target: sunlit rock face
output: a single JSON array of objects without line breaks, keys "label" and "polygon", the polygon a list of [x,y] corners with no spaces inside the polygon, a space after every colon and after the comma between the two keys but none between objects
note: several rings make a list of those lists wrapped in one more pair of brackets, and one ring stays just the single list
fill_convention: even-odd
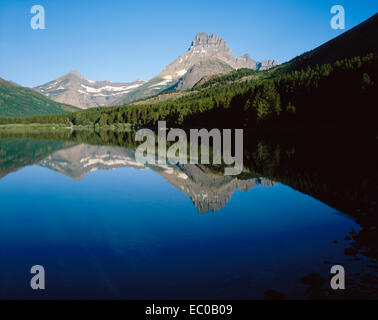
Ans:
[{"label": "sunlit rock face", "polygon": [[178,81],[176,85],[176,89],[190,89],[199,81],[204,77],[214,75],[227,73],[237,69],[244,68],[255,70],[266,70],[279,64],[273,60],[265,60],[260,63],[251,58],[248,53],[240,57],[236,57],[223,39],[217,35],[213,34],[209,35],[203,32],[197,34],[190,47],[187,52],[180,56],[166,67],[157,77],[168,80],[173,82]]},{"label": "sunlit rock face", "polygon": [[248,54],[238,57],[236,57],[223,38],[217,35],[200,32],[195,37],[188,50],[173,61],[160,73],[149,81],[128,94],[120,97],[115,104],[122,104],[157,94],[168,89],[184,90],[193,88],[200,80],[209,76],[225,74],[237,69],[246,68],[254,70],[267,70],[279,64],[273,60],[265,60],[262,62],[257,62]]}]

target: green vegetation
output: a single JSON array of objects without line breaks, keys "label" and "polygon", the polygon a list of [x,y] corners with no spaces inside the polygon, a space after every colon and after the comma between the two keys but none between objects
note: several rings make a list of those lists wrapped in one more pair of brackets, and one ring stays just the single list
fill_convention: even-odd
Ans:
[{"label": "green vegetation", "polygon": [[72,144],[60,141],[52,141],[48,143],[44,141],[36,140],[29,137],[23,138],[29,134],[25,133],[18,135],[15,139],[11,134],[3,135],[0,131],[0,178],[12,172],[14,172],[26,166],[37,163],[45,158],[53,152],[63,149]]},{"label": "green vegetation", "polygon": [[137,105],[152,104],[160,102],[170,102],[182,97],[185,96],[193,94],[194,90],[171,90],[171,91],[160,93],[157,95],[140,100],[134,101],[130,104],[135,105]]},{"label": "green vegetation", "polygon": [[222,75],[213,76],[205,78],[204,80],[208,80],[203,82],[202,80],[194,86],[198,89],[211,87],[215,85],[226,84],[230,82],[233,82],[248,76],[259,74],[259,72],[251,69],[244,68],[242,69],[236,70],[226,74]]},{"label": "green vegetation", "polygon": [[158,120],[166,120],[170,127],[241,127],[254,129],[259,128],[281,128],[336,127],[367,129],[376,130],[374,114],[378,77],[378,57],[371,54],[362,58],[356,57],[337,61],[333,64],[311,67],[280,74],[274,78],[260,81],[235,82],[203,89],[194,94],[182,97],[173,101],[141,105],[130,105],[107,108],[98,108],[62,115],[36,116],[24,119],[20,118],[8,119],[0,117],[0,124],[19,123],[29,124],[34,123],[44,124],[49,123],[71,125],[91,126],[95,128],[127,123],[135,127],[155,127]]},{"label": "green vegetation", "polygon": [[[3,142],[9,140],[14,140],[16,141],[26,139],[49,142],[54,141],[65,141],[64,148],[77,144],[85,143],[91,145],[98,145],[117,146],[135,150],[138,147],[139,143],[135,141],[135,132],[108,130],[102,130],[97,131],[91,130],[53,130],[46,128],[46,130],[18,130],[14,131],[4,130],[5,131],[0,130],[0,155],[4,158],[1,160],[5,161],[5,157],[8,152]],[[19,148],[15,148],[15,151],[23,153],[23,149]],[[24,152],[28,152],[26,148]]]},{"label": "green vegetation", "polygon": [[[313,127],[339,127],[377,130],[374,121],[378,75],[377,68],[378,44],[376,34],[378,23],[378,13],[374,16],[336,38],[296,58],[289,62],[266,71],[257,71],[242,69],[219,76],[205,77],[191,90],[177,92],[173,90],[127,105],[105,108],[98,108],[60,115],[76,108],[54,102],[33,91],[0,79],[0,117],[15,117],[11,119],[0,118],[0,124],[15,124],[48,123],[65,125],[69,127],[80,126],[95,128],[109,127],[127,124],[132,127],[155,127],[157,120],[166,120],[171,127],[221,127],[270,128],[293,129]],[[161,79],[157,78],[152,82],[142,85],[129,96],[121,99],[119,103],[141,98],[141,92],[153,83],[158,83]],[[157,91],[150,89],[150,95]]]},{"label": "green vegetation", "polygon": [[79,110],[78,108],[68,105],[59,103],[51,100],[29,88],[22,87],[0,78],[0,116],[9,117],[26,117],[35,115],[50,114],[62,114]]},{"label": "green vegetation", "polygon": [[268,70],[260,71],[253,70],[244,68],[236,70],[226,74],[222,75],[213,76],[205,78],[195,85],[194,89],[202,89],[216,86],[229,84],[235,82],[249,81],[250,83],[255,82],[255,83],[264,80],[273,78],[287,71],[289,64],[284,64]]},{"label": "green vegetation", "polygon": [[328,63],[332,63],[338,60],[360,56],[360,57],[365,56],[370,53],[378,54],[378,43],[377,39],[378,21],[378,12],[375,15],[360,24],[337,37],[312,50],[301,55],[289,62],[290,68],[295,69],[305,68],[308,66],[314,67],[314,66]]}]

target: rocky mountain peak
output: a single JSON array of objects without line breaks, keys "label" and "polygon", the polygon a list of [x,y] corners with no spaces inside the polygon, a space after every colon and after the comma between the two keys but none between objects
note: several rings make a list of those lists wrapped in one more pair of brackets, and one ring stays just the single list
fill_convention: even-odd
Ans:
[{"label": "rocky mountain peak", "polygon": [[258,69],[262,71],[265,70],[267,70],[276,66],[279,64],[277,61],[273,60],[266,59],[268,60],[265,60],[260,63],[258,63]]},{"label": "rocky mountain peak", "polygon": [[201,32],[197,34],[194,41],[193,41],[192,45],[200,45],[198,44],[203,43],[207,41],[209,37],[206,32]]},{"label": "rocky mountain peak", "polygon": [[155,89],[156,85],[160,90],[163,86],[168,87],[174,85],[176,89],[189,89],[202,78],[210,75],[223,74],[235,69],[246,68],[257,70],[266,70],[278,64],[271,60],[266,60],[262,62],[256,62],[248,53],[240,57],[236,57],[226,43],[220,36],[213,34],[208,34],[204,32],[200,32],[195,37],[190,46],[189,50],[167,66],[157,77],[152,80],[157,80],[162,79],[156,84],[152,84]]},{"label": "rocky mountain peak", "polygon": [[225,42],[222,38],[218,36],[213,34],[209,35],[205,32],[201,32],[196,35],[196,36],[190,48],[189,47],[189,51],[194,49],[196,47],[208,48],[209,47],[227,47],[227,46]]},{"label": "rocky mountain peak", "polygon": [[167,89],[189,89],[205,77],[214,75],[225,74],[237,69],[246,68],[257,70],[266,70],[275,66],[277,62],[273,60],[265,60],[262,62],[257,62],[247,54],[240,57],[236,57],[226,43],[224,39],[217,35],[200,32],[195,37],[191,44],[189,50],[170,63],[162,72],[148,82],[140,81],[136,81],[129,83],[117,83],[109,81],[95,81],[84,78],[84,76],[75,70],[58,79],[37,87],[34,89],[55,101],[73,105],[83,109],[100,106],[122,105],[129,102],[158,94]]},{"label": "rocky mountain peak", "polygon": [[247,60],[248,60],[252,59],[250,55],[248,54],[249,53],[245,54],[239,58],[243,58]]},{"label": "rocky mountain peak", "polygon": [[85,78],[81,73],[76,70],[73,70],[66,74],[67,77],[74,77],[82,79],[86,79]]},{"label": "rocky mountain peak", "polygon": [[107,106],[114,105],[116,100],[121,96],[127,94],[145,83],[145,81],[139,80],[132,82],[123,83],[119,82],[103,81],[95,81],[87,79],[79,72],[74,70],[57,79],[35,88],[33,89],[55,101],[72,105],[84,109],[101,106]]},{"label": "rocky mountain peak", "polygon": [[258,68],[258,64],[255,60],[251,58],[249,54],[244,54],[246,55],[241,56],[236,59],[236,68],[247,68],[255,70]]}]

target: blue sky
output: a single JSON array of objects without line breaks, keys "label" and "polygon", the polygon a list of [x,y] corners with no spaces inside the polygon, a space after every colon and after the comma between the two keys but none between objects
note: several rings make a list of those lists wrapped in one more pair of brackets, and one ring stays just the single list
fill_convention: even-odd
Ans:
[{"label": "blue sky", "polygon": [[[208,1],[146,0],[131,1],[123,0],[0,0],[0,77],[28,86],[34,86],[48,82],[74,69],[82,73],[85,77],[95,80],[130,81],[141,79],[148,80],[160,72],[169,63],[187,50],[191,42],[198,32],[214,33],[224,38],[236,56],[248,53],[256,60],[273,59],[284,62],[341,34],[342,30],[333,30],[330,26],[331,13],[330,8],[337,3],[343,5],[346,11],[346,31],[378,12],[378,1],[322,0],[318,1],[286,0],[277,1],[229,0]],[[30,27],[31,7],[37,4],[44,6],[46,13],[46,30],[34,30]]]}]

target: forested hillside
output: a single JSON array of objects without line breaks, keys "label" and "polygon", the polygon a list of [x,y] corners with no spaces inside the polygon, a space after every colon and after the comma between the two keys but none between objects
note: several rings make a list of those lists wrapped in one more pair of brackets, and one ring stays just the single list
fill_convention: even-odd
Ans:
[{"label": "forested hillside", "polygon": [[40,116],[23,119],[0,119],[1,123],[64,123],[68,125],[105,126],[117,123],[130,123],[137,127],[145,126],[154,127],[159,120],[166,120],[171,127],[227,127],[264,128],[276,127],[287,128],[314,126],[314,127],[325,126],[348,127],[352,130],[355,126],[366,129],[376,130],[375,119],[376,98],[378,75],[378,57],[371,54],[362,58],[358,57],[337,61],[333,64],[311,67],[282,74],[272,79],[268,79],[257,83],[253,82],[237,82],[202,90],[195,94],[180,98],[175,101],[146,105],[112,107],[108,109],[99,108],[63,115]]},{"label": "forested hillside", "polygon": [[78,108],[53,101],[38,93],[31,89],[19,86],[13,83],[0,78],[0,116],[11,117],[26,117],[35,115],[50,114],[61,114],[79,110]]},{"label": "forested hillside", "polygon": [[290,62],[291,68],[296,69],[319,64],[332,63],[339,59],[350,58],[356,56],[364,56],[370,53],[378,54],[378,40],[377,36],[378,28],[378,12],[376,14],[360,24],[348,31],[335,38],[316,48],[297,57]]}]

